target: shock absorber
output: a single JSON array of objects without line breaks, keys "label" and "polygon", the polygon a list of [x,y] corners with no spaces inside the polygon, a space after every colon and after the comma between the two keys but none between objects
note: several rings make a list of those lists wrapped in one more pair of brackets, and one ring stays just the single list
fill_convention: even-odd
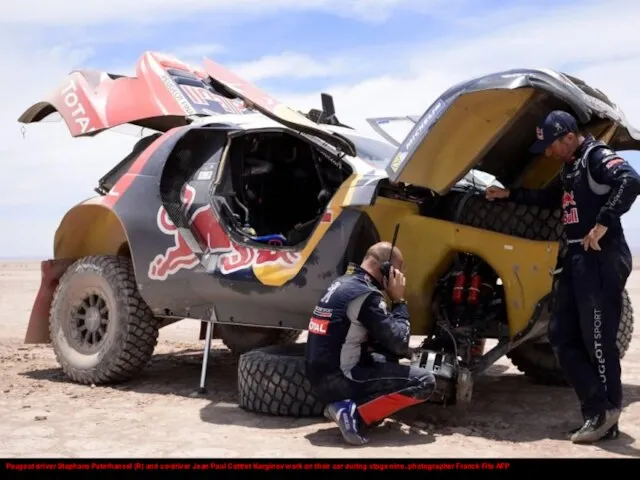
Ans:
[{"label": "shock absorber", "polygon": [[455,304],[459,305],[463,303],[464,297],[464,293],[466,285],[466,276],[464,270],[460,268],[455,274],[455,282],[452,293],[452,299]]},{"label": "shock absorber", "polygon": [[482,285],[482,279],[477,268],[474,268],[471,275],[469,290],[467,301],[470,305],[478,305],[480,297],[480,289]]}]

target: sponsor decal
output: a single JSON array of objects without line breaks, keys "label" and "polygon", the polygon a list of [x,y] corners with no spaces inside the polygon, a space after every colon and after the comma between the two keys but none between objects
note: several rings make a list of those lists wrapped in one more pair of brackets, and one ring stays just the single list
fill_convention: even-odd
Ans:
[{"label": "sponsor decal", "polygon": [[606,366],[602,345],[602,312],[598,309],[594,309],[593,315],[594,325],[594,350],[597,366],[598,375],[606,390],[607,381]]},{"label": "sponsor decal", "polygon": [[187,97],[193,104],[208,107],[213,103],[219,105],[223,112],[234,114],[240,114],[246,112],[247,110],[241,102],[231,100],[218,95],[203,87],[190,86],[186,85],[181,85],[181,88]]},{"label": "sponsor decal", "polygon": [[323,303],[328,303],[331,297],[340,285],[341,283],[340,281],[336,281],[330,285],[327,289],[325,295],[321,298],[320,302]]},{"label": "sponsor decal", "polygon": [[[205,245],[205,254],[218,256],[213,266],[223,275],[227,275],[256,266],[278,265],[285,268],[295,266],[301,257],[300,253],[281,250],[273,250],[266,248],[256,248],[236,244],[232,242],[220,224],[211,206],[207,205],[194,210],[189,220],[189,225]],[[164,207],[160,207],[157,216],[158,227],[162,233],[173,237],[173,244],[163,253],[157,255],[151,263],[148,272],[149,278],[156,280],[163,280],[181,270],[194,268],[200,261],[171,220]],[[195,189],[187,185],[183,191],[182,202],[187,212],[192,207],[195,196]]]},{"label": "sponsor decal", "polygon": [[327,335],[328,331],[329,320],[325,320],[314,317],[311,317],[308,329],[309,333],[320,335]]},{"label": "sponsor decal", "polygon": [[317,306],[314,308],[313,315],[314,317],[325,318],[331,318],[333,311],[333,309],[324,308],[322,307]]},{"label": "sponsor decal", "polygon": [[73,122],[79,126],[82,134],[94,131],[96,127],[91,127],[91,122],[85,107],[79,97],[77,85],[73,79],[71,79],[66,87],[61,90],[61,95],[65,106],[69,108]]},{"label": "sponsor decal", "polygon": [[575,224],[579,223],[578,209],[575,201],[573,192],[569,192],[565,191],[562,197],[561,207],[563,211],[563,216],[562,220],[564,225]]},{"label": "sponsor decal", "polygon": [[[152,261],[149,266],[148,275],[150,279],[163,281],[167,279],[169,275],[172,275],[183,269],[189,269],[195,267],[198,263],[198,259],[171,219],[164,207],[160,207],[157,214],[157,224],[160,231],[165,234],[173,237],[172,245],[163,253],[158,254]],[[195,191],[191,188],[187,187],[183,192],[181,200],[184,205],[188,208],[191,206],[195,197]]]},{"label": "sponsor decal", "polygon": [[608,161],[605,165],[607,169],[610,169],[617,165],[624,163],[624,159],[620,158],[615,158],[613,159]]},{"label": "sponsor decal", "polygon": [[158,75],[165,86],[175,100],[178,104],[184,111],[186,115],[195,115],[198,113],[185,97],[175,83],[169,76],[166,72],[162,71]]},{"label": "sponsor decal", "polygon": [[381,299],[378,306],[384,313],[386,316],[388,313],[387,304],[384,299]]},{"label": "sponsor decal", "polygon": [[430,127],[437,121],[444,110],[445,105],[442,100],[438,100],[429,110],[414,128],[414,129],[404,147],[407,152],[412,149],[415,141],[420,137],[427,133]]},{"label": "sponsor decal", "polygon": [[400,166],[404,160],[407,156],[407,152],[400,152],[394,157],[389,167],[393,170],[391,171],[397,172]]},{"label": "sponsor decal", "polygon": [[393,172],[397,172],[410,153],[414,152],[417,140],[423,140],[433,124],[437,121],[444,112],[445,108],[445,104],[442,100],[438,100],[425,114],[416,124],[403,143],[390,164],[390,167]]}]

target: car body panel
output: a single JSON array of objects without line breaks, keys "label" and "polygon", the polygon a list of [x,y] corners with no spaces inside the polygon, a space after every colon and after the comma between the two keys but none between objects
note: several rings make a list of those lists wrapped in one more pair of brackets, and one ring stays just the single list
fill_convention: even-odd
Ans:
[{"label": "car body panel", "polygon": [[213,80],[239,97],[265,115],[295,130],[311,134],[320,138],[349,155],[355,156],[356,152],[353,143],[343,136],[331,131],[322,125],[315,123],[286,105],[281,103],[270,95],[221,65],[209,59],[204,59],[204,69]]},{"label": "car body panel", "polygon": [[[219,322],[248,323],[277,327],[285,325],[289,328],[305,328],[306,314],[330,280],[345,266],[344,257],[348,242],[362,212],[344,208],[346,195],[353,194],[351,186],[359,177],[355,174],[348,178],[334,196],[320,222],[303,248],[299,249],[251,245],[239,242],[225,229],[210,201],[209,193],[230,128],[211,128],[195,125],[173,129],[151,144],[107,195],[91,200],[112,209],[123,224],[135,269],[138,288],[144,300],[157,315],[163,315],[209,319],[214,316]],[[209,141],[213,154],[185,180],[178,196],[163,191],[169,170],[184,138],[194,131],[203,129],[219,133],[219,140]],[[265,302],[273,307],[265,314]]]},{"label": "car body panel", "polygon": [[187,117],[221,114],[233,114],[252,113],[241,101],[224,97],[213,90],[206,80],[206,74],[170,56],[155,52],[146,52],[137,60],[135,78],[88,70],[73,71],[46,99],[31,106],[19,117],[21,123],[32,123],[40,121],[57,111],[65,122],[72,136],[90,136],[121,125],[130,124],[159,131],[165,131],[188,123]]},{"label": "car body panel", "polygon": [[417,206],[409,203],[380,197],[373,206],[364,209],[376,226],[383,240],[391,240],[396,223],[400,226],[397,239],[397,246],[402,251],[405,265],[406,287],[405,293],[411,320],[412,333],[416,335],[427,335],[432,324],[433,312],[430,304],[437,280],[446,272],[456,252],[473,253],[486,261],[497,273],[502,280],[504,287],[510,337],[514,338],[526,329],[540,301],[551,289],[553,277],[552,273],[557,263],[559,249],[557,242],[534,241],[419,215]]},{"label": "car body panel", "polygon": [[[534,97],[540,94],[550,95],[567,104],[583,125],[602,118],[618,125],[617,133],[609,140],[612,147],[620,150],[631,149],[640,149],[640,132],[630,125],[619,108],[587,93],[562,74],[547,69],[517,69],[492,74],[465,81],[447,90],[427,109],[403,140],[387,169],[390,181],[408,183],[428,188],[439,194],[444,194],[473,168],[496,142],[525,111]],[[535,130],[531,130],[518,148],[519,154],[535,141]],[[506,151],[501,159],[503,163],[513,162],[513,157]],[[502,166],[495,162],[491,169],[497,170]],[[491,175],[495,171],[479,168]]]}]

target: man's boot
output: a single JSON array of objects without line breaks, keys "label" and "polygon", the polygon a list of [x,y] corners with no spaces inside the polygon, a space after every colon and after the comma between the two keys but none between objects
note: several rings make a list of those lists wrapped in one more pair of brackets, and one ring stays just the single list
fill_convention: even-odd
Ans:
[{"label": "man's boot", "polygon": [[[600,440],[614,440],[619,438],[619,426],[617,422],[615,425],[610,428],[607,432]],[[567,434],[567,438],[569,439],[581,429],[584,426],[582,425],[571,430]]]},{"label": "man's boot", "polygon": [[608,410],[601,414],[596,415],[586,419],[585,423],[571,436],[571,441],[574,443],[591,443],[603,439],[610,435],[614,434],[609,432],[615,427],[615,431],[618,430],[617,425],[620,414],[620,410],[615,409],[613,410]]}]

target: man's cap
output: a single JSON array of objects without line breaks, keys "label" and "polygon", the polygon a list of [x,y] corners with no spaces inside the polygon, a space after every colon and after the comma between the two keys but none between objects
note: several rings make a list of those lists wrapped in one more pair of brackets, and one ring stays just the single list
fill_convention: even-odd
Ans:
[{"label": "man's cap", "polygon": [[577,121],[571,114],[561,110],[555,110],[548,114],[542,123],[536,127],[536,133],[537,141],[530,147],[530,152],[536,154],[540,154],[557,139],[571,132],[575,132],[578,130]]}]

